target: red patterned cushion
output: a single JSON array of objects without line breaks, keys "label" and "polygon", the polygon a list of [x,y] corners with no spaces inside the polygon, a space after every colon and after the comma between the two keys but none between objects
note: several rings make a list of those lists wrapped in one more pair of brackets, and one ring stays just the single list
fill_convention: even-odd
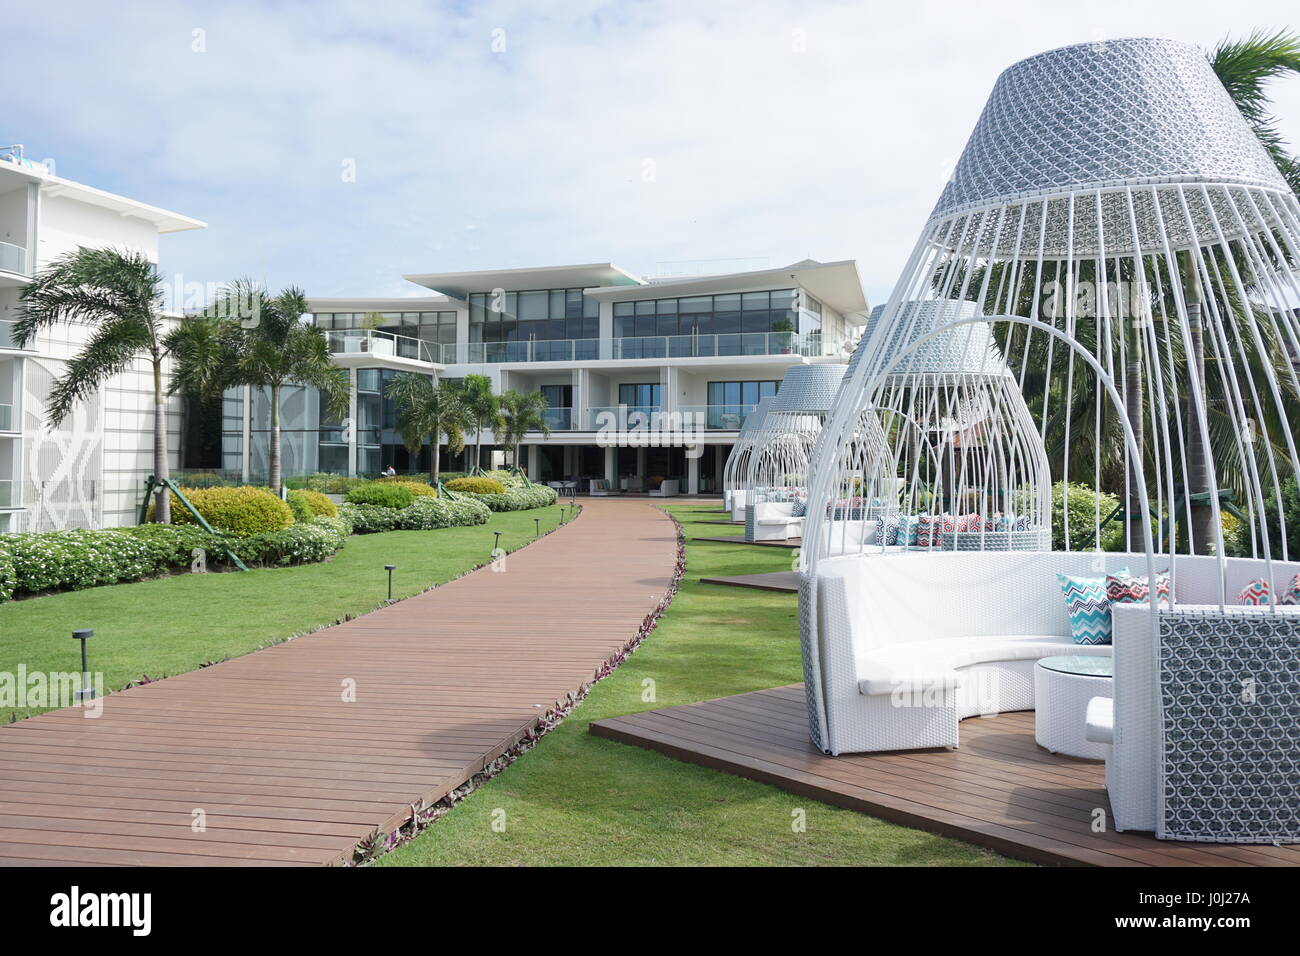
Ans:
[{"label": "red patterned cushion", "polygon": [[1293,577],[1293,578],[1287,591],[1282,594],[1279,600],[1279,604],[1284,605],[1295,605],[1300,604],[1300,573]]},{"label": "red patterned cushion", "polygon": [[956,520],[956,532],[977,532],[981,530],[982,524],[982,516],[977,513],[971,513],[967,515],[958,516]]},{"label": "red patterned cushion", "polygon": [[1250,582],[1239,594],[1239,604],[1249,606],[1266,606],[1271,604],[1271,589],[1268,580],[1261,578]]},{"label": "red patterned cushion", "polygon": [[[1106,581],[1106,589],[1108,600],[1113,604],[1148,603],[1150,587],[1146,576],[1140,577],[1125,573],[1108,575]],[[1167,571],[1157,574],[1157,596],[1161,605],[1167,605],[1171,594],[1170,580]]]},{"label": "red patterned cushion", "polygon": [[932,515],[919,515],[917,521],[917,526],[915,542],[915,546],[924,548],[941,546],[944,516]]}]

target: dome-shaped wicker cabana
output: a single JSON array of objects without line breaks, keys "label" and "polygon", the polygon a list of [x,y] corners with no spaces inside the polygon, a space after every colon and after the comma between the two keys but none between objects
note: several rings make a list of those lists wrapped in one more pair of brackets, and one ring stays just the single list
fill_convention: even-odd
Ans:
[{"label": "dome-shaped wicker cabana", "polygon": [[744,488],[746,492],[746,539],[753,541],[755,537],[756,506],[765,503],[790,504],[793,509],[791,517],[801,517],[808,486],[809,462],[824,420],[839,388],[847,367],[842,364],[793,365],[788,369],[768,407],[767,412],[754,434],[752,446],[746,465]]},{"label": "dome-shaped wicker cabana", "polygon": [[[1166,39],[1130,39],[1065,47],[1017,63],[1000,76],[979,122],[825,424],[809,490],[801,619],[811,735],[828,753],[958,745],[958,721],[971,714],[1034,708],[1035,661],[1056,653],[1114,656],[1113,696],[1089,703],[1086,733],[1111,744],[1107,775],[1115,826],[1174,838],[1263,842],[1300,837],[1300,617],[1295,518],[1296,424],[1300,417],[1300,205],[1197,48]],[[972,495],[974,510],[1017,516],[1046,506],[1041,492],[1052,484],[1053,550],[833,549],[829,532],[845,490],[903,480],[898,505],[926,503],[911,493],[913,479],[936,499]],[[922,434],[943,418],[998,423],[978,436],[977,450],[1014,467],[960,468],[903,454],[899,374],[956,342],[965,360],[1005,363],[997,380],[1017,383],[1024,408],[976,397],[907,427]],[[863,416],[876,416],[886,439],[864,441]],[[1071,603],[1071,593],[1101,586],[1102,600]],[[931,513],[961,513],[966,502],[932,503]]]},{"label": "dome-shaped wicker cabana", "polygon": [[743,488],[749,459],[754,439],[758,432],[766,415],[773,396],[764,396],[759,401],[745,418],[737,434],[737,438],[724,465],[723,477],[724,505],[725,510],[732,512],[734,520],[743,520],[744,502],[742,493],[738,498],[737,491]]}]

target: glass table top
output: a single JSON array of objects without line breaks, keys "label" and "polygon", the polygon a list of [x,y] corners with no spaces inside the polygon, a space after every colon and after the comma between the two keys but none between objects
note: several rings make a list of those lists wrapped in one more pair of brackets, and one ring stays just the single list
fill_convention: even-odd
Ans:
[{"label": "glass table top", "polygon": [[1038,661],[1039,665],[1049,670],[1069,675],[1109,678],[1113,676],[1111,656],[1068,655],[1042,658]]}]

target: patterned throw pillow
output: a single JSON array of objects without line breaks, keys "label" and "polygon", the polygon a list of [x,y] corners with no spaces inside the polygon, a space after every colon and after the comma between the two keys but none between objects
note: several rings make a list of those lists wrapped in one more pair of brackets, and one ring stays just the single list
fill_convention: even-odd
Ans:
[{"label": "patterned throw pillow", "polygon": [[807,513],[807,503],[805,499],[801,498],[795,498],[792,502],[792,517],[804,517]]},{"label": "patterned throw pillow", "polygon": [[1112,624],[1111,605],[1107,593],[1107,577],[1071,577],[1058,572],[1057,576],[1069,616],[1074,643],[1082,645],[1099,645],[1112,643]]},{"label": "patterned throw pillow", "polygon": [[1279,604],[1284,605],[1295,605],[1300,604],[1300,573],[1293,577],[1293,578],[1287,591],[1282,594],[1279,600]]},{"label": "patterned throw pillow", "polygon": [[917,544],[919,520],[916,516],[900,515],[897,520],[897,528],[894,542],[900,547],[913,547]]},{"label": "patterned throw pillow", "polygon": [[982,516],[977,513],[972,513],[957,517],[955,530],[958,532],[977,532],[981,531],[983,522]]},{"label": "patterned throw pillow", "polygon": [[[1147,578],[1133,575],[1125,571],[1106,576],[1106,591],[1111,604],[1148,603],[1150,588]],[[1171,592],[1170,579],[1167,571],[1157,574],[1156,588],[1158,600],[1162,606],[1167,606]]]},{"label": "patterned throw pillow", "polygon": [[1249,582],[1239,595],[1239,604],[1247,606],[1267,606],[1271,604],[1271,588],[1267,579],[1261,578]]},{"label": "patterned throw pillow", "polygon": [[942,543],[943,516],[931,515],[920,515],[917,520],[917,526],[915,536],[915,546],[919,548],[938,547]]}]

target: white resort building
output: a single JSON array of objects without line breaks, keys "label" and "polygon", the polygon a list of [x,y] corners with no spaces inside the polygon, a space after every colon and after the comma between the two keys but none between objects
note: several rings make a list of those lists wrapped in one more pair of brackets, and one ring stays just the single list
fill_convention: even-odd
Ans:
[{"label": "white resort building", "polygon": [[[22,288],[35,272],[78,246],[135,249],[156,262],[160,235],[206,227],[204,222],[57,177],[45,166],[23,158],[21,147],[0,148],[0,532],[134,524],[146,477],[152,469],[153,385],[148,364],[141,359],[132,370],[117,376],[54,429],[47,424],[45,403],[52,383],[62,374],[65,362],[79,352],[93,332],[90,326],[60,325],[43,331],[25,348],[18,348],[12,332]],[[169,404],[168,434],[176,468],[182,430],[181,401]]]}]

